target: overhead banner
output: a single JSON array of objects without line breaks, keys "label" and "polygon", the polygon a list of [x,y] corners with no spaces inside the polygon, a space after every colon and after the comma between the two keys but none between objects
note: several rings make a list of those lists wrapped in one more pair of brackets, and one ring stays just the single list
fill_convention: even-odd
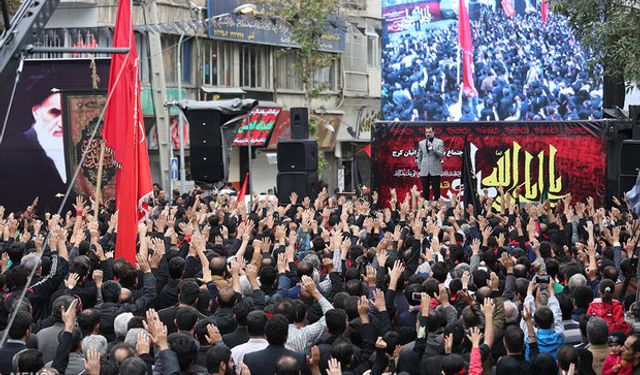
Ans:
[{"label": "overhead banner", "polygon": [[498,188],[503,187],[506,192],[514,192],[517,188],[520,193],[520,203],[540,202],[548,198],[553,203],[571,193],[574,200],[584,201],[589,195],[599,204],[603,204],[606,190],[606,140],[604,136],[604,121],[587,122],[528,123],[460,123],[456,124],[417,122],[377,122],[374,126],[372,140],[373,186],[378,191],[383,202],[388,202],[391,188],[395,188],[400,201],[414,184],[422,191],[417,161],[418,143],[425,138],[424,129],[428,126],[434,127],[435,137],[444,140],[445,154],[442,161],[441,195],[446,199],[462,190],[462,173],[463,151],[465,139],[470,142],[472,164],[474,164],[480,195],[485,188],[489,196],[498,197]]},{"label": "overhead banner", "polygon": [[233,146],[246,146],[248,145],[261,147],[267,144],[267,139],[271,133],[281,112],[281,108],[270,108],[256,107],[249,115],[245,117],[237,132],[233,141]]}]

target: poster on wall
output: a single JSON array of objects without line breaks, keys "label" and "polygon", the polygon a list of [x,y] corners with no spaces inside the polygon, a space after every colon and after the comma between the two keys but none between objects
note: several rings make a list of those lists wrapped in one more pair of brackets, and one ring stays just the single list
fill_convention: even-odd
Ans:
[{"label": "poster on wall", "polygon": [[[98,168],[100,161],[102,122],[98,123],[100,115],[106,103],[106,93],[99,95],[78,93],[80,94],[65,94],[65,123],[68,130],[66,139],[69,151],[69,170],[73,173],[82,158],[83,153],[87,153],[81,168],[81,172],[75,182],[74,187],[74,192],[87,196],[95,196],[98,177]],[[112,154],[104,153],[101,195],[103,201],[107,201],[115,196],[115,177],[116,171],[113,165]],[[90,142],[91,133],[98,127],[95,138]]]},{"label": "poster on wall", "polygon": [[418,142],[425,138],[424,128],[428,126],[434,127],[436,137],[444,140],[445,154],[442,161],[441,195],[447,200],[462,189],[462,164],[465,139],[470,143],[472,162],[475,168],[478,183],[477,190],[481,194],[485,189],[490,197],[497,197],[499,186],[509,193],[518,188],[521,194],[520,202],[539,202],[548,199],[553,203],[571,193],[574,200],[583,201],[591,195],[596,203],[603,204],[606,191],[606,141],[604,135],[604,123],[599,121],[592,122],[526,123],[459,123],[455,124],[437,123],[381,122],[375,123],[372,143],[373,177],[373,187],[378,191],[383,202],[388,202],[390,188],[395,188],[400,200],[415,184],[421,191],[421,186],[417,164]]},{"label": "poster on wall", "polygon": [[382,44],[382,119],[389,121],[567,121],[602,119],[602,66],[590,64],[594,57],[591,52],[582,47],[567,19],[550,11],[546,0],[423,0],[382,0],[382,15],[384,21]]},{"label": "poster on wall", "polygon": [[[107,89],[109,70],[109,59],[95,59],[95,75],[89,59],[75,59],[71,60],[26,60],[12,105],[9,109],[12,85],[0,88],[0,113],[8,113],[8,120],[5,134],[0,146],[0,205],[5,206],[7,212],[24,210],[35,198],[39,198],[38,208],[42,211],[56,212],[59,207],[68,185],[73,175],[72,162],[74,151],[69,140],[73,128],[79,129],[87,124],[85,114],[75,114],[76,107],[68,106],[66,94],[73,93],[87,95],[102,95]],[[78,123],[70,123],[69,118],[78,119]],[[94,82],[97,75],[99,82]],[[71,199],[66,206],[73,203]]]}]

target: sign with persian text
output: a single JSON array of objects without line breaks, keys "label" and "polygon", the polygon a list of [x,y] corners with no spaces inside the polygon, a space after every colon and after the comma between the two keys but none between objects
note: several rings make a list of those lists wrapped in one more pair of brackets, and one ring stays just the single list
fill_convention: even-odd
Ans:
[{"label": "sign with persian text", "polygon": [[480,194],[486,189],[489,196],[496,197],[500,186],[508,193],[519,189],[521,202],[539,202],[547,197],[553,203],[570,193],[574,199],[583,201],[590,196],[597,202],[604,203],[606,187],[606,141],[604,135],[604,121],[585,122],[575,122],[467,123],[451,124],[419,122],[379,122],[375,124],[372,137],[373,185],[380,195],[383,202],[389,201],[389,188],[396,188],[400,201],[415,183],[421,190],[419,170],[417,164],[418,144],[424,137],[424,128],[428,125],[434,127],[436,136],[444,141],[443,173],[441,181],[441,195],[447,199],[462,189],[462,166],[465,137],[471,144],[471,158],[474,165]]},{"label": "sign with persian text", "polygon": [[266,145],[267,139],[275,125],[282,108],[267,108],[259,107],[252,110],[252,112],[244,118],[234,138],[233,143],[234,146],[260,146],[260,147]]}]

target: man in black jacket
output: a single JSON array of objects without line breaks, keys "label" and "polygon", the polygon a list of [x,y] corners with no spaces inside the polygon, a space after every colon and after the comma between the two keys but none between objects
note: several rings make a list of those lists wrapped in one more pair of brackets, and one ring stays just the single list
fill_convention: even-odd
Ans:
[{"label": "man in black jacket", "polygon": [[137,262],[143,274],[143,295],[133,303],[122,303],[120,299],[121,291],[121,287],[119,283],[111,280],[104,282],[100,289],[102,295],[103,303],[97,305],[96,308],[100,317],[100,333],[110,341],[115,340],[115,335],[113,323],[116,316],[124,312],[129,312],[140,315],[153,303],[157,295],[156,286],[156,281],[147,259],[138,255]]},{"label": "man in black jacket", "polygon": [[248,367],[252,375],[273,375],[276,371],[276,364],[281,357],[288,356],[295,358],[302,369],[303,374],[310,375],[310,370],[306,362],[305,354],[299,353],[286,349],[284,346],[287,340],[289,323],[286,317],[280,314],[276,314],[266,323],[265,331],[269,345],[266,349],[244,355],[244,362]]},{"label": "man in black jacket", "polygon": [[14,372],[13,363],[13,359],[16,354],[26,348],[26,342],[31,333],[32,318],[30,313],[24,310],[17,311],[17,313],[13,324],[9,330],[8,339],[7,341],[0,350],[0,374],[10,374]]}]

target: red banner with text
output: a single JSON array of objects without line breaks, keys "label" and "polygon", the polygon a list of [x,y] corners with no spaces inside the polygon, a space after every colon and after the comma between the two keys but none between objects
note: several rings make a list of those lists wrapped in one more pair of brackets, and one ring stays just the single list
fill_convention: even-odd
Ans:
[{"label": "red banner with text", "polygon": [[459,123],[378,122],[374,126],[372,137],[373,186],[379,192],[382,203],[389,201],[389,188],[395,188],[401,201],[414,184],[421,188],[417,163],[418,143],[425,138],[424,129],[428,126],[434,127],[436,137],[444,140],[445,152],[442,162],[441,195],[448,200],[451,195],[460,191],[462,187],[461,171],[465,138],[470,142],[472,163],[477,177],[479,193],[495,197],[501,185],[508,193],[518,189],[521,194],[520,202],[539,202],[548,197],[553,203],[570,192],[574,200],[584,201],[589,195],[598,203],[603,205],[606,188],[606,141],[604,135],[604,123],[600,121],[583,122],[562,122],[550,123],[532,122],[510,123]]}]

